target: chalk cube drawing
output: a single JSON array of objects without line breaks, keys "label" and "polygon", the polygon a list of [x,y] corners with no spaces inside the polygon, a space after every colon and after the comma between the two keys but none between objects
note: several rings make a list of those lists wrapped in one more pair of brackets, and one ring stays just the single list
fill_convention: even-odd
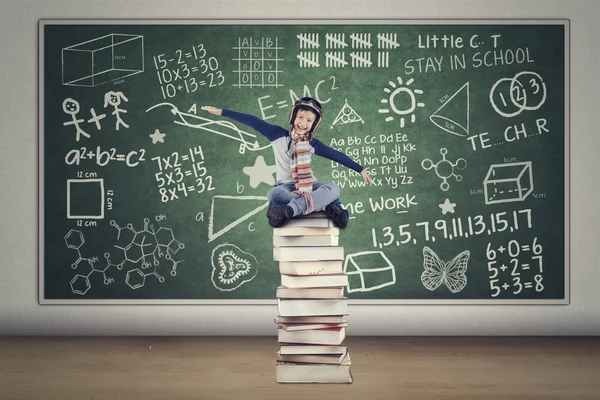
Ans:
[{"label": "chalk cube drawing", "polygon": [[491,165],[484,180],[484,186],[485,204],[491,204],[522,201],[532,193],[534,186],[532,172],[532,163],[529,161],[525,162],[517,162]]},{"label": "chalk cube drawing", "polygon": [[126,34],[110,34],[70,46],[62,49],[62,85],[93,87],[139,73],[144,72],[144,51],[143,36]]},{"label": "chalk cube drawing", "polygon": [[347,255],[344,265],[344,273],[348,275],[349,285],[348,283],[347,293],[358,292],[367,292],[371,291],[395,284],[396,280],[395,269],[390,261],[382,251],[366,251]]},{"label": "chalk cube drawing", "polygon": [[102,178],[95,178],[91,179],[67,179],[67,219],[104,219],[105,200],[104,181]]}]

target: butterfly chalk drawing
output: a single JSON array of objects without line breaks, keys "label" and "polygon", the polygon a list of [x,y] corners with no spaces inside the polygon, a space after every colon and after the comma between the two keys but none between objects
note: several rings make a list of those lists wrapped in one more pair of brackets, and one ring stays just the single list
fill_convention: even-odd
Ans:
[{"label": "butterfly chalk drawing", "polygon": [[467,279],[466,275],[467,265],[470,256],[470,252],[466,250],[460,253],[449,262],[442,261],[433,250],[426,246],[422,249],[424,258],[423,263],[424,270],[421,275],[421,280],[426,289],[433,291],[440,287],[443,283],[453,293],[457,293],[463,290],[467,283]]}]

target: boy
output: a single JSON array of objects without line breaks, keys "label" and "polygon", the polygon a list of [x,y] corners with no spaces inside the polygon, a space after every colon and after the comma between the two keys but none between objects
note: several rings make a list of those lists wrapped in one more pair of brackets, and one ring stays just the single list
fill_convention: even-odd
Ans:
[{"label": "boy", "polygon": [[348,225],[349,213],[344,209],[339,201],[340,189],[334,182],[326,183],[319,183],[313,174],[310,165],[311,155],[315,154],[339,163],[360,173],[364,180],[369,186],[373,182],[364,168],[346,155],[311,137],[322,119],[322,107],[318,101],[309,97],[303,97],[296,102],[290,111],[289,122],[292,126],[289,131],[279,126],[273,125],[253,116],[229,110],[208,106],[201,107],[212,114],[227,117],[244,124],[261,133],[270,140],[274,151],[277,169],[275,186],[268,192],[269,208],[267,213],[269,224],[273,227],[279,227],[295,216],[308,214],[323,209],[338,227],[343,229]]}]

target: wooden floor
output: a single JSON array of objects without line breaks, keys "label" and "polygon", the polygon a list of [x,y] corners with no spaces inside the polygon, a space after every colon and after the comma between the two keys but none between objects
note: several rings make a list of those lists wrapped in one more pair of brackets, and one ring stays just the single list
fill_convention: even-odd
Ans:
[{"label": "wooden floor", "polygon": [[361,400],[396,399],[416,400],[423,399],[546,399],[574,400],[579,399],[600,399],[600,337],[532,338],[457,337],[439,338],[386,337],[348,337],[345,342],[350,349],[354,384],[276,384],[274,376],[274,360],[278,345],[274,337],[0,337],[0,400],[41,399],[45,400],[156,399],[166,400],[243,399],[302,399],[311,400],[354,399]]}]

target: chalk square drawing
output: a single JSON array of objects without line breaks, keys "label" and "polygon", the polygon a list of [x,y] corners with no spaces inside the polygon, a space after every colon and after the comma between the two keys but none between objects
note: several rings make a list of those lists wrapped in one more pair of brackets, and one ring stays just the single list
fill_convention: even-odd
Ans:
[{"label": "chalk square drawing", "polygon": [[395,269],[391,262],[382,251],[366,251],[347,255],[344,265],[344,273],[348,275],[349,282],[347,290],[348,293],[357,292],[367,292],[371,291],[395,284],[396,280]]},{"label": "chalk square drawing", "polygon": [[522,201],[532,193],[534,186],[532,172],[532,163],[528,161],[526,162],[519,162],[491,165],[484,180],[484,187],[485,203],[489,205],[499,203]]},{"label": "chalk square drawing", "polygon": [[124,34],[110,34],[70,46],[62,49],[62,85],[90,87],[96,86],[139,73],[144,72],[144,51],[143,36]]},{"label": "chalk square drawing", "polygon": [[89,179],[67,179],[67,219],[104,219],[105,202],[104,179],[100,178],[93,178]]}]

